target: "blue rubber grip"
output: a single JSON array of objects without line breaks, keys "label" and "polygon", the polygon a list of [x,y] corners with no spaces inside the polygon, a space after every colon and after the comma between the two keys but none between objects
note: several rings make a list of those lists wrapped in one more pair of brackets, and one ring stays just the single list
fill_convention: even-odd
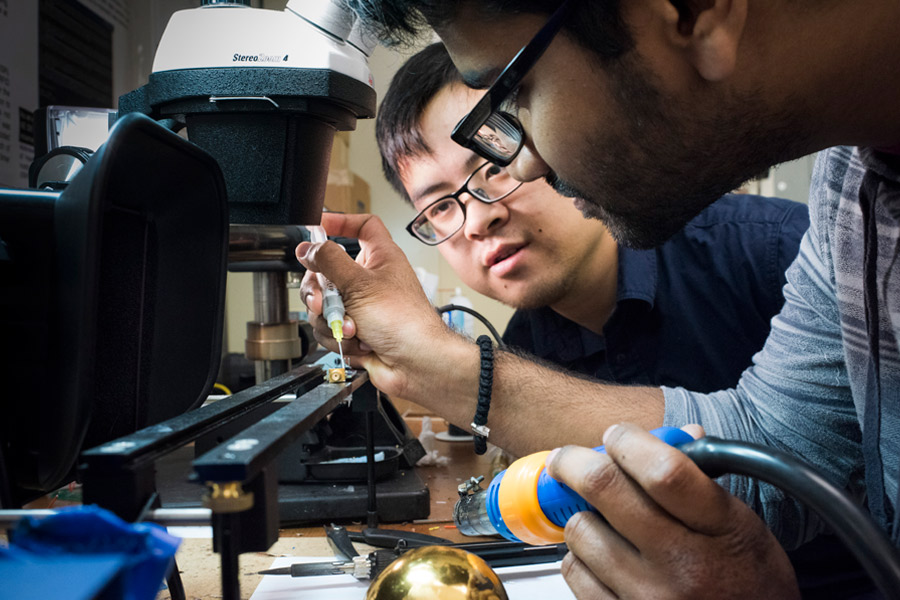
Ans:
[{"label": "blue rubber grip", "polygon": [[[538,503],[542,510],[550,521],[563,528],[570,517],[579,512],[585,511],[598,512],[566,485],[553,479],[543,470],[539,477],[537,487]],[[649,432],[671,446],[675,447],[694,440],[691,436],[680,429],[672,427],[660,427]],[[600,446],[593,449],[599,452],[605,453],[605,446]]]}]

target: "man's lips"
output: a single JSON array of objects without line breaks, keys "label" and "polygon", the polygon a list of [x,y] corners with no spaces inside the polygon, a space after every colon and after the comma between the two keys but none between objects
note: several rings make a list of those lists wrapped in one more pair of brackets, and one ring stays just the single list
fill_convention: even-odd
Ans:
[{"label": "man's lips", "polygon": [[527,244],[516,244],[514,245],[504,245],[494,249],[486,255],[483,262],[486,267],[490,268],[518,253]]}]

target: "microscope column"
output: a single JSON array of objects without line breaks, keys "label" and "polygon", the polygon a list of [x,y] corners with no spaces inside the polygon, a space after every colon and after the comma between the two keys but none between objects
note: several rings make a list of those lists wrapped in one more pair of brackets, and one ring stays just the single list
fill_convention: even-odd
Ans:
[{"label": "microscope column", "polygon": [[301,357],[302,351],[298,331],[298,322],[288,319],[288,299],[287,276],[283,271],[253,272],[254,294],[254,308],[256,321],[248,322],[245,346],[247,358],[256,361],[256,382],[260,383],[290,370],[292,358]]}]

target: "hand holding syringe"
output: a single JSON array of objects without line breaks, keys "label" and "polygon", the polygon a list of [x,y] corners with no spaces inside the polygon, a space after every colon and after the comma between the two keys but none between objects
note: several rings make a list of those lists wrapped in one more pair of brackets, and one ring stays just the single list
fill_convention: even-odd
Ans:
[{"label": "hand holding syringe", "polygon": [[[321,273],[317,273],[317,278],[323,294],[322,314],[326,322],[331,329],[333,337],[338,343],[341,362],[341,367],[345,368],[345,365],[341,343],[343,339],[343,325],[345,314],[344,304],[340,293],[336,286]],[[327,241],[327,236],[323,227],[319,226],[309,226],[310,240],[314,243],[323,243]]]}]

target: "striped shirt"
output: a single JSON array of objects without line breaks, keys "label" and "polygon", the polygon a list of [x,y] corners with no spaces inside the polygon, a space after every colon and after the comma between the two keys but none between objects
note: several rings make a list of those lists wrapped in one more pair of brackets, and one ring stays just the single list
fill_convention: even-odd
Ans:
[{"label": "striped shirt", "polygon": [[[817,159],[810,195],[810,228],[802,241],[798,257],[788,270],[784,309],[773,319],[770,337],[734,389],[708,394],[693,393],[681,388],[663,388],[666,399],[665,425],[702,424],[709,435],[755,442],[784,450],[814,465],[835,483],[848,489],[861,503],[868,494],[873,516],[898,546],[898,528],[894,518],[898,492],[898,454],[900,450],[900,352],[896,343],[900,332],[900,157],[859,148],[837,147],[822,151]],[[732,476],[721,479],[726,488],[753,508],[787,548],[794,548],[823,530],[824,524],[810,511],[772,486],[745,477]],[[867,263],[865,257],[866,247],[876,252]],[[864,188],[870,205],[859,197]],[[871,351],[877,338],[878,353]]]}]

